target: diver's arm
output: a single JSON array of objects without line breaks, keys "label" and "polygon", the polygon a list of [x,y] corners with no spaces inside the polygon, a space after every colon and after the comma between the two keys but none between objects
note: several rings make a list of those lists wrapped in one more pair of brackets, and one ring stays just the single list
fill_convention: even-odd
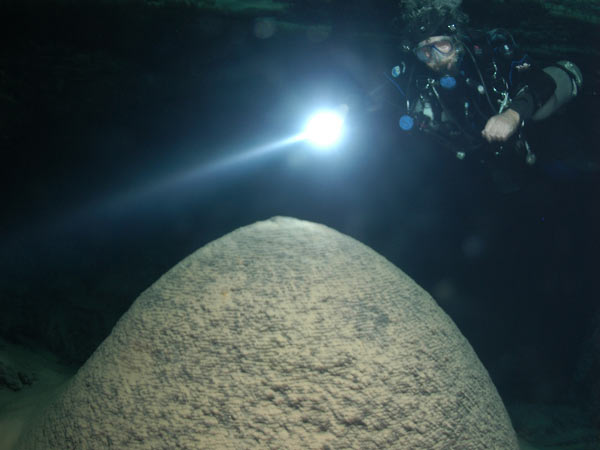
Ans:
[{"label": "diver's arm", "polygon": [[518,129],[521,122],[521,117],[519,113],[511,108],[509,108],[502,113],[494,116],[488,120],[482,133],[482,136],[489,142],[502,142],[508,140]]},{"label": "diver's arm", "polygon": [[520,78],[520,87],[514,96],[507,109],[502,113],[494,116],[489,119],[481,135],[489,142],[503,142],[507,140],[516,132],[523,121],[531,118],[535,113],[552,95],[556,87],[554,80],[546,73],[538,68],[525,65],[524,68],[525,72]]},{"label": "diver's arm", "polygon": [[527,66],[519,77],[518,89],[509,105],[510,108],[518,112],[522,120],[529,120],[541,106],[545,104],[553,95],[557,86],[555,81],[550,75],[540,68],[533,66]]}]

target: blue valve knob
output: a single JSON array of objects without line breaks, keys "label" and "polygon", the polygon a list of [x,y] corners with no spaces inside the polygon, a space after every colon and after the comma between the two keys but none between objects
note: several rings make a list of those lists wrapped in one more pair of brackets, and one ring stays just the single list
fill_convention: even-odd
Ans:
[{"label": "blue valve knob", "polygon": [[456,85],[457,83],[455,78],[449,75],[445,75],[447,76],[443,76],[440,80],[440,84],[443,88],[448,89],[453,89]]},{"label": "blue valve knob", "polygon": [[407,115],[403,115],[399,120],[399,125],[402,130],[407,131],[411,130],[413,128],[414,124],[414,119],[411,117]]}]

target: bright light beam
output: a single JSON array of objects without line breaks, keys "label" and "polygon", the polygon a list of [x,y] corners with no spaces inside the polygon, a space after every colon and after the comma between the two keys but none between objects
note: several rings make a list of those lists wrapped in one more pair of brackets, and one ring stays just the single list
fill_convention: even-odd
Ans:
[{"label": "bright light beam", "polygon": [[77,210],[66,214],[56,219],[51,223],[42,224],[38,223],[28,229],[22,229],[11,238],[15,241],[28,234],[42,233],[44,229],[59,229],[70,225],[96,219],[101,216],[104,220],[110,217],[118,217],[125,214],[131,214],[141,206],[149,205],[158,197],[170,193],[174,195],[179,191],[187,191],[191,189],[202,189],[206,186],[201,183],[211,182],[248,163],[289,147],[305,139],[301,133],[290,137],[246,149],[212,161],[200,162],[186,170],[179,171],[146,183],[138,184],[131,186],[111,195],[107,198],[101,198],[91,202]]},{"label": "bright light beam", "polygon": [[247,163],[278,151],[283,151],[297,143],[304,141],[320,150],[326,150],[332,148],[341,139],[347,106],[343,105],[336,110],[323,110],[315,114],[308,120],[304,131],[287,138],[246,149],[212,161],[201,162],[189,168],[152,181],[147,183],[134,185],[122,190],[118,194],[114,194],[108,198],[98,200],[60,220],[70,222],[86,217],[103,216],[113,214],[117,215],[126,211],[132,211],[136,206],[151,203],[157,196],[180,190],[189,190],[195,183],[198,187],[204,182],[228,173],[232,169],[242,167]]},{"label": "bright light beam", "polygon": [[320,149],[325,149],[330,148],[336,144],[340,139],[343,133],[344,115],[333,111],[320,111],[311,117],[308,121],[302,136],[307,142]]},{"label": "bright light beam", "polygon": [[176,188],[183,188],[189,183],[200,182],[212,176],[225,173],[229,170],[277,151],[281,151],[298,142],[305,141],[321,150],[330,149],[339,141],[342,135],[347,106],[343,105],[337,110],[323,110],[316,113],[309,119],[303,132],[281,140],[254,147],[208,163],[201,164],[186,171],[175,173],[170,176],[144,186],[140,186],[122,194],[118,197],[112,199],[112,204],[122,206],[138,202],[143,198],[147,199],[154,195]]},{"label": "bright light beam", "polygon": [[168,177],[163,178],[146,185],[135,188],[127,192],[123,192],[120,197],[112,198],[113,206],[118,205],[122,207],[126,205],[136,203],[143,199],[151,198],[152,196],[176,189],[189,189],[191,183],[200,183],[213,177],[222,175],[227,173],[233,169],[277,151],[281,151],[303,139],[301,134],[277,141],[247,149],[216,160],[212,162],[205,162],[200,164],[185,171],[175,173]]}]

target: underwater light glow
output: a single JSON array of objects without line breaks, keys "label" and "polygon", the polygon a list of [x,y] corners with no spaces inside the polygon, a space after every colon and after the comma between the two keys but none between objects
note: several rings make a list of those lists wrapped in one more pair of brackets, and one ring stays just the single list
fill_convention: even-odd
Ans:
[{"label": "underwater light glow", "polygon": [[305,129],[304,134],[305,139],[314,146],[321,148],[327,148],[332,146],[339,141],[343,130],[344,116],[334,111],[320,111],[311,117],[308,122]]},{"label": "underwater light glow", "polygon": [[137,207],[150,205],[155,199],[170,195],[204,189],[240,171],[256,170],[256,162],[271,155],[288,151],[303,142],[323,152],[334,148],[341,138],[348,109],[347,105],[341,105],[337,108],[317,111],[307,122],[304,130],[290,136],[237,149],[228,150],[224,149],[210,151],[214,155],[221,155],[213,159],[204,159],[201,155],[197,161],[173,171],[140,183],[135,183],[114,193],[107,198],[102,198],[69,215],[70,216],[60,219],[73,224],[75,220],[98,216],[113,217],[134,211]]}]

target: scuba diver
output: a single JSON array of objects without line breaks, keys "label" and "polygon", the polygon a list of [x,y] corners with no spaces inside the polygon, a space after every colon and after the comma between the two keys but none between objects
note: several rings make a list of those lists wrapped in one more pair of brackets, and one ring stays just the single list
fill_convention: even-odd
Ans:
[{"label": "scuba diver", "polygon": [[513,165],[516,157],[524,166],[536,164],[536,157],[525,137],[525,125],[531,121],[539,121],[548,117],[577,95],[582,89],[582,74],[576,65],[568,61],[560,61],[543,68],[538,67],[518,46],[510,33],[502,28],[485,31],[467,29],[468,16],[458,8],[461,2],[454,0],[435,0],[426,3],[411,1],[402,2],[404,9],[399,26],[402,33],[403,60],[386,75],[399,92],[402,99],[399,127],[406,132],[414,130],[428,134],[440,144],[454,152],[459,159],[474,155],[497,174],[506,174],[508,165]]}]

